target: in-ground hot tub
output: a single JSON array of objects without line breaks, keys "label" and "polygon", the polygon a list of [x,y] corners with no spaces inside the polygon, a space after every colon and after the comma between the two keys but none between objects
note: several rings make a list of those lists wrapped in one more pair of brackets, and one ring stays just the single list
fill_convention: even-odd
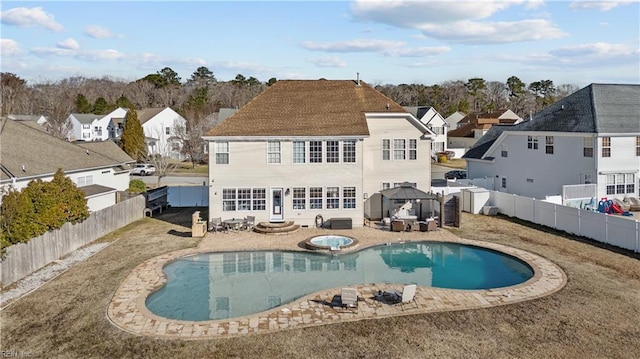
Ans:
[{"label": "in-ground hot tub", "polygon": [[357,244],[357,239],[347,236],[339,235],[318,235],[305,240],[305,244],[308,249],[317,250],[324,250],[337,251],[342,249],[351,247]]}]

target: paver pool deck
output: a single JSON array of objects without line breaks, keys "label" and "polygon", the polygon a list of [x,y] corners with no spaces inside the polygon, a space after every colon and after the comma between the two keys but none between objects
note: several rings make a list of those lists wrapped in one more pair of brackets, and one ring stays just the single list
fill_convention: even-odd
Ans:
[{"label": "paver pool deck", "polygon": [[[565,273],[554,263],[538,255],[515,248],[493,243],[467,240],[457,237],[446,229],[439,229],[433,232],[392,232],[366,226],[349,230],[329,230],[313,228],[303,228],[296,232],[282,235],[264,235],[252,232],[207,233],[197,247],[168,253],[150,259],[137,266],[116,291],[108,307],[107,316],[116,327],[133,334],[166,339],[208,339],[268,332],[343,322],[413,314],[492,307],[525,301],[549,295],[563,288],[567,279]],[[497,250],[517,257],[527,262],[534,270],[534,278],[514,286],[484,290],[453,290],[419,286],[416,293],[416,306],[389,305],[372,299],[374,292],[400,289],[401,285],[372,283],[355,287],[363,301],[359,301],[357,312],[339,311],[323,303],[330,302],[333,296],[339,293],[340,288],[333,288],[317,292],[271,310],[243,317],[220,320],[196,321],[172,320],[155,315],[146,308],[145,301],[147,296],[162,286],[166,280],[163,270],[164,265],[180,257],[197,253],[252,250],[292,250],[307,251],[301,243],[310,237],[323,234],[346,235],[358,239],[358,245],[348,251],[355,251],[374,245],[392,242],[431,240],[469,244]]]}]

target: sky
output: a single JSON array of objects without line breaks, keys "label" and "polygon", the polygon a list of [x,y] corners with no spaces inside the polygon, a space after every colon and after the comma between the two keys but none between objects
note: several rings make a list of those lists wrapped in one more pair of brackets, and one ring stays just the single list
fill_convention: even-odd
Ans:
[{"label": "sky", "polygon": [[541,0],[411,1],[394,0],[310,1],[5,1],[0,2],[0,71],[15,74],[29,83],[45,83],[76,76],[91,78],[111,77],[131,82],[169,66],[186,82],[198,67],[205,66],[221,81],[228,81],[240,74],[265,82],[271,79],[360,79],[372,84],[433,84],[473,78],[504,82],[513,75],[527,83],[551,79],[555,85],[570,84],[582,87],[592,83],[640,83],[640,1],[545,1]]}]

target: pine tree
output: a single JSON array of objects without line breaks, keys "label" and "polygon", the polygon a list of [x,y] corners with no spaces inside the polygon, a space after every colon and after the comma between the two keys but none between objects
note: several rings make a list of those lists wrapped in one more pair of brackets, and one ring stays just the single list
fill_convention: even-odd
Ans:
[{"label": "pine tree", "polygon": [[132,158],[140,162],[146,158],[147,154],[147,148],[144,133],[141,125],[138,119],[136,109],[130,109],[126,114],[124,127],[120,142],[120,147]]}]

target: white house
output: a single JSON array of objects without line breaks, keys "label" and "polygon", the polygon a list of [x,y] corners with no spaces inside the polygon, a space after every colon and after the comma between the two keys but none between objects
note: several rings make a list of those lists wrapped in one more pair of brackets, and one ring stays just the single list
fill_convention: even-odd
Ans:
[{"label": "white house", "polygon": [[451,130],[447,133],[448,147],[451,149],[464,149],[465,152],[475,144],[480,138],[486,134],[493,125],[502,124],[506,125],[517,124],[523,119],[512,111],[507,109],[495,110],[483,112],[474,112],[467,115],[457,123],[457,128]]},{"label": "white house", "polygon": [[445,121],[448,125],[449,130],[452,130],[458,128],[458,123],[467,115],[460,111],[456,111],[450,115],[446,118],[445,117]]},{"label": "white house", "polygon": [[377,192],[407,181],[419,188],[430,189],[430,147],[433,134],[427,127],[395,102],[361,81],[339,80],[282,80],[274,84],[220,124],[208,131],[204,138],[209,144],[209,218],[240,218],[250,215],[256,217],[256,221],[274,222],[293,221],[301,225],[312,225],[319,214],[323,219],[338,218],[351,218],[353,226],[361,226],[364,222],[365,208]]},{"label": "white house", "polygon": [[449,125],[447,123],[440,113],[432,107],[428,106],[422,107],[405,107],[405,109],[411,113],[431,130],[435,135],[432,141],[431,148],[431,156],[435,158],[436,154],[447,150],[447,133]]},{"label": "white house", "polygon": [[124,126],[124,120],[128,109],[119,107],[103,117],[98,121],[102,124],[106,124],[108,138],[112,140],[119,138],[122,134]]},{"label": "white house", "polygon": [[596,199],[604,197],[613,198],[638,197],[640,162],[640,85],[591,84],[535,114],[532,119],[513,126],[495,126],[465,154],[469,178],[492,178],[496,190],[542,199],[548,196],[562,195],[564,185],[596,184]]},{"label": "white house", "polygon": [[[109,115],[105,116],[92,114],[81,114],[73,113],[68,116],[67,122],[70,126],[71,130],[69,134],[69,140],[74,141],[78,140],[85,141],[103,141],[115,138],[110,134],[113,134],[113,124]],[[120,111],[123,109],[118,109],[115,111]]]},{"label": "white house", "polygon": [[175,140],[176,132],[176,126],[186,126],[186,120],[179,114],[167,106],[166,108],[147,108],[136,111],[139,120],[142,125],[147,142],[149,154],[159,154],[181,160],[183,156],[180,155],[180,143]]},{"label": "white house", "polygon": [[125,191],[129,185],[129,164],[136,162],[128,156],[111,141],[97,142],[88,142],[76,144],[54,137],[41,130],[13,121],[3,120],[0,135],[1,146],[0,151],[0,189],[4,191],[11,187],[17,190],[23,189],[32,180],[39,179],[45,181],[50,181],[57,170],[62,169],[67,176],[81,189],[87,194],[88,206],[91,211],[96,211],[116,203],[116,191]]}]

